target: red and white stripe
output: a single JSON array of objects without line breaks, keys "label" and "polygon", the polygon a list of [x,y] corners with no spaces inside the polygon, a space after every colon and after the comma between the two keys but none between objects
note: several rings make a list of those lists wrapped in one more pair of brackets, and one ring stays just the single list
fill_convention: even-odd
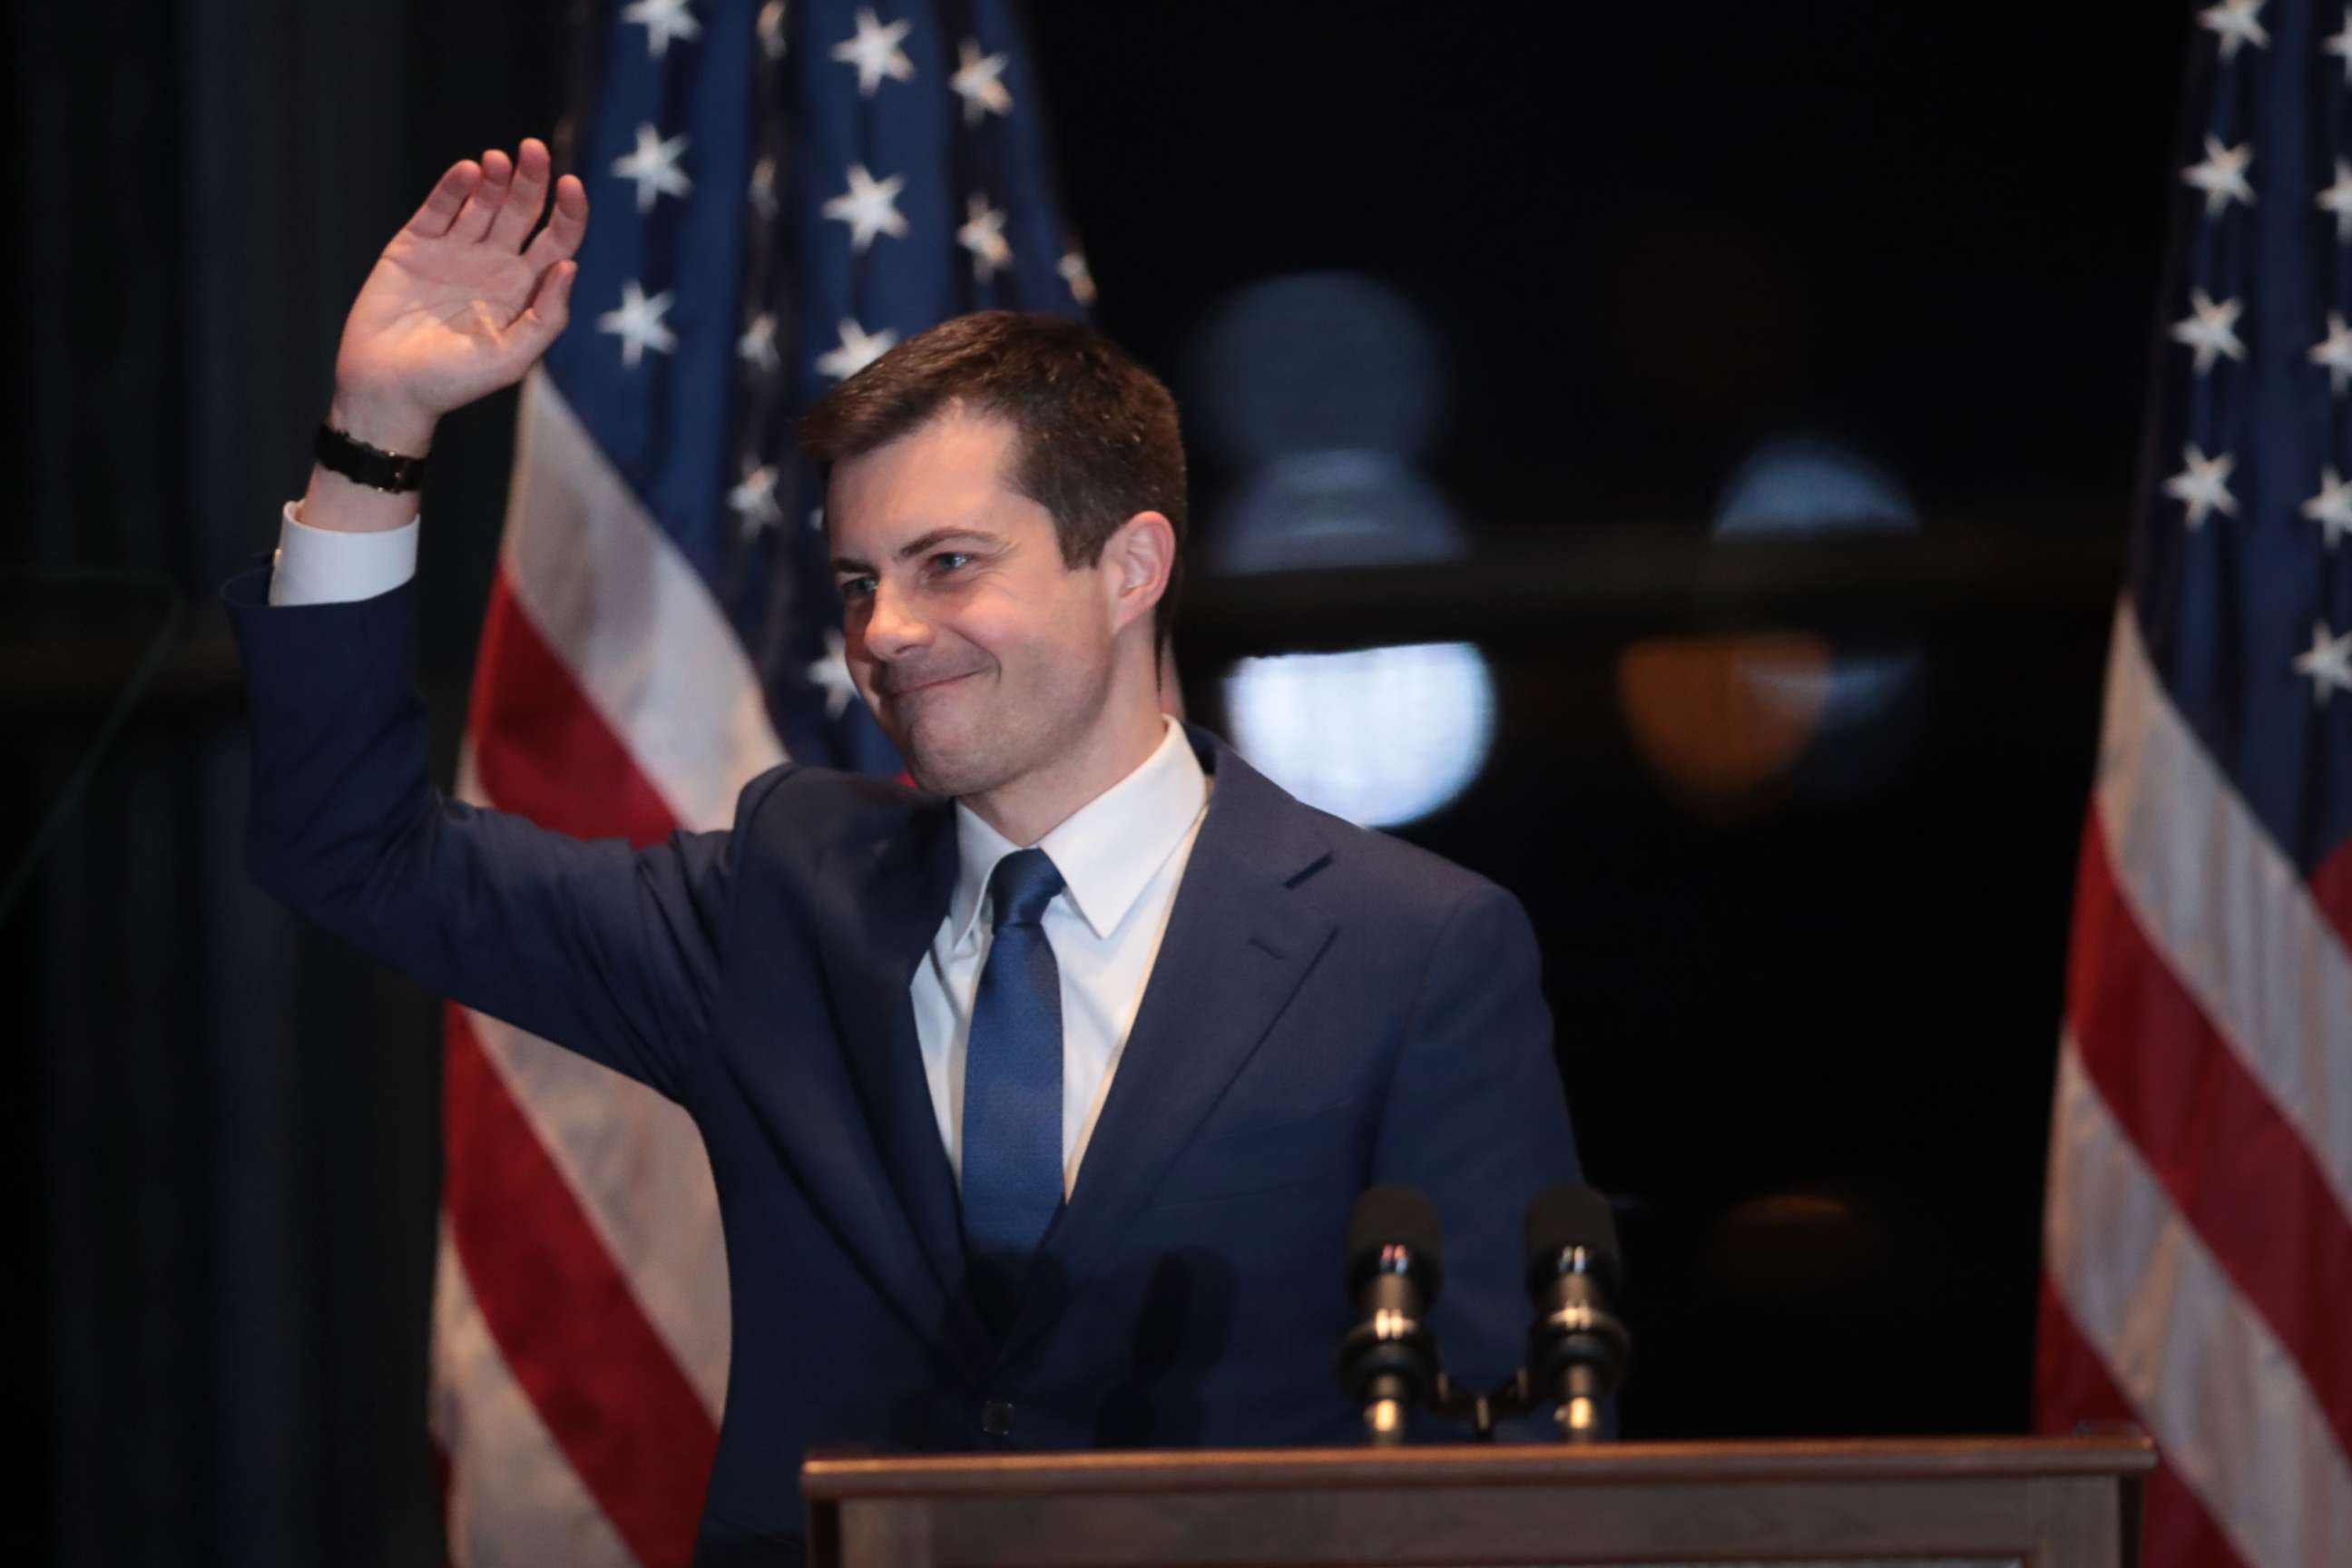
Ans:
[{"label": "red and white stripe", "polygon": [[2165,1461],[2149,1496],[2146,1561],[2153,1567],[2334,1568],[2352,1558],[2352,930],[2336,868],[2307,883],[2284,858],[2170,701],[2148,658],[2128,601],[2116,618],[2096,786],[2083,846],[2051,1143],[2037,1406],[2047,1429],[2100,1418],[2135,1420],[2156,1436]]},{"label": "red and white stripe", "polygon": [[[446,1465],[450,1552],[456,1563],[684,1564],[689,1558],[726,1388],[729,1322],[725,1262],[715,1194],[698,1134],[682,1110],[643,1087],[496,1020],[451,1007],[446,1038],[446,1167],[434,1331],[432,1424]],[[459,795],[582,837],[656,841],[677,828],[724,827],[742,784],[783,759],[748,657],[703,584],[602,456],[551,381],[536,370],[524,384],[513,489],[477,672]]]}]

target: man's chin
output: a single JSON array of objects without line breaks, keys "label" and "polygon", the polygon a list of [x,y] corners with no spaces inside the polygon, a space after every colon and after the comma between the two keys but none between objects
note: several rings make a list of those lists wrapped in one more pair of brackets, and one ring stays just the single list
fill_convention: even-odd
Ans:
[{"label": "man's chin", "polygon": [[929,795],[955,797],[982,792],[997,782],[987,761],[961,747],[925,743],[910,735],[905,738],[893,737],[916,786]]},{"label": "man's chin", "polygon": [[916,787],[924,794],[945,798],[962,798],[984,793],[992,784],[992,781],[977,771],[910,764],[908,771]]}]

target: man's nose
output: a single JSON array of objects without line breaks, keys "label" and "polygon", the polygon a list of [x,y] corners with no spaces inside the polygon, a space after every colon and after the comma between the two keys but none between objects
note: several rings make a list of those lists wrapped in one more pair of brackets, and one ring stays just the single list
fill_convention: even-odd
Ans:
[{"label": "man's nose", "polygon": [[902,595],[885,587],[877,587],[871,598],[866,621],[865,638],[870,655],[878,659],[891,661],[927,646],[932,639],[931,628]]}]

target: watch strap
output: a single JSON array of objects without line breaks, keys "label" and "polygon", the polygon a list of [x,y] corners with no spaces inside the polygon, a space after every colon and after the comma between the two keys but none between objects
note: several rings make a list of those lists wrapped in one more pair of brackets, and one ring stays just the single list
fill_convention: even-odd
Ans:
[{"label": "watch strap", "polygon": [[366,443],[322,423],[312,446],[315,460],[321,466],[358,484],[394,493],[420,490],[426,459],[393,453]]}]

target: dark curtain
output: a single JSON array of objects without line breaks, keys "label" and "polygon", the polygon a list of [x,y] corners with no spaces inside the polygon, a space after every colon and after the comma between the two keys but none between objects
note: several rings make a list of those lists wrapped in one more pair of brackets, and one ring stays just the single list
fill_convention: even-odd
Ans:
[{"label": "dark curtain", "polygon": [[[11,1206],[7,1383],[12,1429],[35,1436],[0,1538],[8,1562],[273,1564],[437,1561],[439,1504],[423,1423],[437,1147],[437,1019],[431,1001],[267,904],[243,877],[239,848],[247,766],[238,679],[215,595],[221,579],[275,538],[278,507],[302,486],[309,433],[324,409],[342,313],[375,253],[449,160],[555,126],[570,47],[560,0],[318,5],[285,0],[92,0],[9,8],[5,26],[14,115],[7,292],[21,375],[5,440],[18,502],[0,542],[9,596],[0,687],[9,721],[4,879],[54,815],[47,852],[0,930],[22,1017],[5,1128]],[[501,398],[453,419],[436,450],[424,638],[446,777],[495,540],[513,413]],[[166,656],[82,789],[73,775],[139,656],[161,634]]]}]

